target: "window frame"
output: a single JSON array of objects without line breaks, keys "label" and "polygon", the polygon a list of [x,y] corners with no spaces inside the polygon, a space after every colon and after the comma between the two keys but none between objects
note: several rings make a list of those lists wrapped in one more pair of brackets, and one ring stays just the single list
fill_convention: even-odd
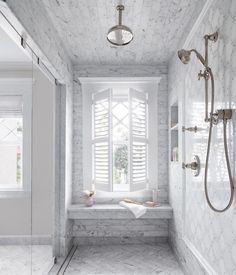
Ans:
[{"label": "window frame", "polygon": [[[157,109],[157,96],[160,77],[136,77],[130,78],[122,77],[100,77],[94,78],[87,77],[78,79],[82,85],[83,115],[83,125],[82,129],[83,135],[83,144],[82,148],[83,152],[83,189],[93,189],[92,173],[92,169],[91,165],[92,161],[92,114],[91,110],[92,102],[92,94],[109,88],[118,87],[132,89],[145,92],[148,94],[148,117],[152,117],[151,121],[157,125],[158,114]],[[158,176],[157,168],[157,133],[158,129],[154,127],[150,127],[150,120],[148,120],[149,142],[148,146],[152,149],[148,151],[148,181],[146,185],[146,189],[140,191],[108,192],[96,190],[96,198],[117,198],[129,195],[131,197],[139,198],[145,196],[145,193],[148,197],[151,193],[151,189],[158,189],[157,174]]]},{"label": "window frame", "polygon": [[18,95],[23,97],[23,147],[23,164],[22,162],[23,170],[23,174],[22,185],[21,187],[3,188],[0,187],[0,197],[2,198],[7,197],[5,198],[12,197],[21,197],[30,196],[31,186],[31,131],[32,125],[31,127],[32,115],[32,79],[20,79],[10,78],[8,79],[0,79],[0,95]]},{"label": "window frame", "polygon": [[[148,130],[150,126],[148,123],[149,112],[147,111],[149,110],[148,105],[149,105],[148,92],[146,91],[140,91],[136,89],[132,88],[129,88],[129,110],[131,114],[130,116],[130,120],[129,125],[130,125],[129,134],[129,147],[130,151],[129,158],[130,158],[129,165],[129,172],[130,192],[132,192],[145,189],[149,184],[149,171],[148,167],[149,163],[149,132]],[[134,183],[133,179],[134,175],[134,162],[130,160],[132,159],[133,161],[133,148],[135,147],[134,143],[138,143],[139,142],[144,143],[146,148],[146,155],[145,170],[146,182],[144,182]],[[135,136],[135,135],[131,133],[134,131],[133,124],[132,115],[133,117],[133,108],[132,110],[133,99],[138,99],[142,100],[145,104],[145,137]]]},{"label": "window frame", "polygon": [[[107,143],[108,151],[108,156],[107,154],[109,168],[108,166],[108,175],[107,173],[108,182],[112,180],[112,176],[113,174],[111,169],[112,163],[112,155],[110,149],[112,145],[112,142],[110,134],[111,132],[111,89],[104,89],[106,90],[99,92],[101,93],[94,93],[91,95],[92,99],[90,108],[92,108],[92,118],[91,116],[92,121],[92,125],[91,129],[92,133],[92,166],[93,170],[92,172],[93,184],[95,182],[94,177],[95,179],[96,167],[95,169],[96,163],[96,158],[94,154],[93,155],[94,148],[97,144],[102,143]],[[95,119],[95,108],[94,103],[100,100],[101,99],[107,99],[108,103],[108,123],[107,136],[105,137],[95,137],[94,121]],[[96,185],[101,191],[111,191],[111,184],[107,183],[109,184],[101,183],[97,182]]]}]

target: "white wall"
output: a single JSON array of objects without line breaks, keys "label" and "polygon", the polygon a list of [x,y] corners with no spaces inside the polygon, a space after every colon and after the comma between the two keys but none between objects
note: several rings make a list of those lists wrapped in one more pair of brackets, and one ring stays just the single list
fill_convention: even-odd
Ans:
[{"label": "white wall", "polygon": [[[236,200],[235,195],[232,207],[226,212],[221,214],[213,212],[206,203],[204,191],[204,175],[207,140],[208,126],[204,121],[204,80],[197,81],[197,75],[202,66],[194,55],[189,65],[184,65],[179,61],[176,53],[169,65],[169,105],[177,98],[180,107],[179,114],[180,121],[179,130],[183,126],[197,126],[203,129],[196,134],[192,133],[179,131],[180,151],[180,161],[178,166],[169,165],[170,174],[169,191],[170,202],[174,210],[174,218],[170,225],[170,236],[171,244],[184,267],[187,275],[214,274],[236,274]],[[187,46],[189,48],[195,48],[204,54],[204,35],[219,31],[219,40],[215,43],[209,42],[209,64],[215,76],[216,88],[215,96],[216,100],[215,109],[231,107],[236,108],[236,33],[235,29],[236,23],[236,1],[230,0],[223,1],[217,0],[208,2],[211,6],[196,27],[194,32]],[[214,127],[212,146],[209,169],[209,187],[210,197],[214,205],[222,209],[228,201],[230,192],[226,169],[222,137],[222,123]],[[182,173],[181,165],[182,161],[190,162],[192,154],[198,154],[202,163],[200,177],[193,178],[189,170]],[[229,124],[229,148],[233,173],[235,179],[235,135],[235,118]],[[185,148],[186,154],[182,155]]]},{"label": "white wall", "polygon": [[33,133],[32,169],[32,226],[33,234],[47,234],[52,235],[52,226],[53,218],[52,220],[53,202],[53,182],[54,162],[53,157],[54,149],[53,151],[54,142],[53,138],[54,130],[53,120],[54,96],[54,84],[49,81],[39,70],[34,69],[33,76],[35,82],[33,86],[33,118],[32,122],[33,128]]},{"label": "white wall", "polygon": [[[33,72],[34,83],[32,93],[32,104],[33,114],[32,125],[32,179],[31,194],[25,197],[17,198],[0,198],[0,235],[31,235],[31,221],[32,223],[32,235],[43,235],[47,236],[52,234],[52,221],[53,199],[53,123],[53,101],[54,85],[39,71],[35,68]],[[9,77],[8,82],[12,81]]]},{"label": "white wall", "polygon": [[[61,45],[61,41],[56,30],[53,25],[41,1],[21,0],[23,1],[7,0],[6,2],[10,10],[8,8],[4,8],[4,14],[13,25],[17,29],[18,33],[27,32],[27,42],[48,68],[54,75],[58,82],[66,85],[66,89],[63,89],[60,100],[61,125],[58,124],[59,129],[58,132],[59,136],[57,137],[62,147],[64,145],[63,153],[57,160],[60,164],[60,169],[57,174],[61,173],[59,179],[56,183],[57,185],[56,192],[61,194],[56,194],[60,199],[58,207],[56,208],[57,224],[56,226],[57,230],[58,242],[60,242],[60,247],[55,254],[66,255],[70,248],[71,244],[71,238],[70,233],[72,224],[67,217],[67,206],[71,203],[72,191],[72,136],[73,112],[72,108],[73,96],[73,71],[71,62],[65,50]],[[56,149],[60,151],[61,147]]]},{"label": "white wall", "polygon": [[0,198],[0,238],[5,236],[14,235],[30,235],[31,233],[31,202],[30,198]]}]

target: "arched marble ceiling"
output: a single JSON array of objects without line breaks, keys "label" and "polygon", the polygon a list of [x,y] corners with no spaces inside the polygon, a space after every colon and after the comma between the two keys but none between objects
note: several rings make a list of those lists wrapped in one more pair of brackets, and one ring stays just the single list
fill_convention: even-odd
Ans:
[{"label": "arched marble ceiling", "polygon": [[[92,64],[96,65],[105,64],[109,65],[132,64],[139,64],[151,65],[166,64],[174,53],[180,40],[190,29],[202,9],[205,0],[123,0],[122,2],[113,0],[42,0],[45,8],[65,47],[71,59],[73,64],[88,65]],[[125,10],[123,16],[123,23],[130,27],[133,31],[134,35],[134,39],[129,45],[122,47],[116,47],[111,45],[106,39],[106,35],[109,28],[116,24],[117,20],[117,13],[115,8],[118,3],[125,4]]]}]

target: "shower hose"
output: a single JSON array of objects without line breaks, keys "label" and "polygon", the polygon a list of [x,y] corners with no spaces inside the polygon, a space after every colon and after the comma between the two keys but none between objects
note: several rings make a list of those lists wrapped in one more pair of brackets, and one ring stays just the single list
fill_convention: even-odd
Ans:
[{"label": "shower hose", "polygon": [[212,72],[210,68],[206,68],[210,76],[211,80],[211,106],[210,121],[209,132],[207,148],[206,161],[205,171],[204,182],[204,186],[206,199],[209,206],[213,211],[218,212],[223,212],[225,211],[232,205],[234,193],[234,185],[231,171],[229,157],[227,145],[227,133],[226,135],[227,127],[227,119],[223,119],[223,129],[224,149],[225,157],[226,161],[230,187],[230,198],[228,204],[222,209],[218,209],[214,207],[210,200],[208,192],[208,182],[207,184],[208,173],[209,159],[211,143],[212,135],[213,122],[214,118],[213,116],[214,106],[214,89],[215,91],[214,82],[214,77]]}]

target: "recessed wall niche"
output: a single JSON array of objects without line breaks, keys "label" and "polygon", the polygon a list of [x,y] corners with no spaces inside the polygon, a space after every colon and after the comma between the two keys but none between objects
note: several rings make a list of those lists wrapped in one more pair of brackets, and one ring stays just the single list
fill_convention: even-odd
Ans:
[{"label": "recessed wall niche", "polygon": [[179,129],[178,120],[178,102],[175,102],[171,105],[170,110],[170,158],[171,162],[178,162],[179,158],[178,145],[178,133]]}]

